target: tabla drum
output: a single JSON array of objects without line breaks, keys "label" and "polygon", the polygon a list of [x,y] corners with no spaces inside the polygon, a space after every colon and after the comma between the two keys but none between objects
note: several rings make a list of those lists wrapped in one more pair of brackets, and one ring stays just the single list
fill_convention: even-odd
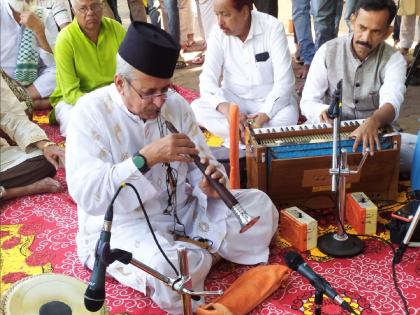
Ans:
[{"label": "tabla drum", "polygon": [[84,305],[84,293],[88,285],[75,278],[61,274],[47,273],[38,275],[32,276],[22,279],[11,286],[2,299],[0,305],[1,315],[91,315],[107,315],[105,307],[96,312],[87,311]]}]

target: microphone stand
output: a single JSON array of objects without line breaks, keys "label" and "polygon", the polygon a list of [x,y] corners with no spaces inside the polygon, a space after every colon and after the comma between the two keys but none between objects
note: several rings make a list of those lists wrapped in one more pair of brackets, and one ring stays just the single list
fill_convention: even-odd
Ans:
[{"label": "microphone stand", "polygon": [[315,311],[314,314],[317,315],[321,315],[323,302],[323,297],[324,293],[322,290],[316,289],[315,294],[314,303],[315,307]]},{"label": "microphone stand", "polygon": [[189,270],[187,254],[187,250],[183,247],[177,248],[178,258],[180,269],[180,276],[175,279],[166,276],[145,264],[133,258],[131,253],[127,251],[119,249],[110,249],[110,242],[106,242],[99,248],[97,248],[97,254],[105,265],[107,266],[116,261],[118,261],[124,264],[130,264],[140,269],[161,281],[177,293],[181,295],[183,307],[183,315],[193,315],[191,298],[198,300],[200,296],[219,295],[223,295],[223,290],[211,291],[193,291],[192,288],[191,278],[189,274]]},{"label": "microphone stand", "polygon": [[[342,103],[342,79],[337,83],[337,88],[334,94],[333,99],[328,112],[329,117],[333,120],[333,140],[332,167],[329,172],[332,176],[332,191],[338,194],[338,207],[339,211],[338,224],[338,231],[335,233],[328,233],[318,238],[318,247],[320,251],[327,255],[334,257],[352,257],[357,255],[364,250],[364,242],[356,236],[346,234],[344,227],[344,219],[346,196],[346,177],[350,175],[359,173],[367,157],[369,152],[365,150],[361,161],[356,170],[349,170],[347,159],[347,149],[341,149],[340,156],[337,155],[339,140],[341,111]],[[337,175],[339,179],[338,192],[337,191]]]}]

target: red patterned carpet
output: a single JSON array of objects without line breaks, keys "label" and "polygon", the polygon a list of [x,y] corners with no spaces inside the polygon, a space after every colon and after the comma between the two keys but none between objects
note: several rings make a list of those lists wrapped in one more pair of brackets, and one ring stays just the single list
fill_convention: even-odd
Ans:
[{"label": "red patterned carpet", "polygon": [[[90,278],[90,271],[83,267],[78,260],[75,249],[75,237],[77,229],[77,217],[76,206],[67,192],[64,171],[59,171],[56,177],[65,188],[59,193],[27,197],[5,202],[0,206],[1,216],[0,241],[1,247],[0,267],[2,295],[16,281],[28,276],[49,272],[64,274],[86,281]],[[332,259],[323,255],[316,249],[305,254],[310,266],[332,284],[360,314],[404,314],[402,304],[394,288],[391,269],[392,254],[390,248],[381,242],[369,239],[365,241],[365,249],[364,253],[351,259]],[[251,314],[313,314],[313,306],[314,292],[310,284],[294,271],[281,288],[276,291],[271,297],[255,309]],[[109,278],[106,284],[107,306],[111,314],[165,314],[150,299],[135,291],[120,284]],[[405,253],[402,261],[396,268],[400,287],[409,304],[411,314],[420,314],[420,250],[411,248]],[[226,289],[241,273],[250,268],[223,261],[216,265],[209,275],[205,285],[207,290]],[[391,213],[397,204],[380,203],[378,236],[389,239],[389,232],[384,226],[388,221]],[[272,241],[270,263],[283,264],[283,255],[291,246],[279,237]],[[309,213],[318,220],[321,227],[319,233],[324,233],[334,227],[328,224],[333,221],[333,212],[327,210]],[[344,314],[335,303],[325,297],[323,309],[323,314]],[[54,141],[61,142],[57,127],[42,125]],[[197,95],[193,92],[180,88],[179,92],[190,101]],[[402,183],[400,201],[405,201],[408,188],[406,183]]]}]

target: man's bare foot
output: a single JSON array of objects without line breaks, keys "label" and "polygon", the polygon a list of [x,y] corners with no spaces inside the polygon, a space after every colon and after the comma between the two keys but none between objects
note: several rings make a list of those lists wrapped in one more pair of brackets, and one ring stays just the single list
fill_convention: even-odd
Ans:
[{"label": "man's bare foot", "polygon": [[49,177],[42,179],[30,185],[26,186],[28,190],[30,190],[29,194],[54,193],[58,192],[61,188],[61,184],[57,181]]},{"label": "man's bare foot", "polygon": [[29,185],[11,188],[7,188],[3,196],[3,200],[16,198],[29,195],[47,193],[54,193],[58,192],[61,188],[61,184],[57,181],[49,177],[42,179]]}]

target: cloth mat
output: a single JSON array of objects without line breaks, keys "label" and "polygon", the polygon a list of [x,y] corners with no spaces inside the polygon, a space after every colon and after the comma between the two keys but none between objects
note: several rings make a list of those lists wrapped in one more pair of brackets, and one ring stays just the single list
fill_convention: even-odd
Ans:
[{"label": "cloth mat", "polygon": [[[91,272],[80,263],[77,257],[75,239],[77,228],[77,213],[75,203],[68,194],[65,179],[65,170],[60,170],[55,177],[64,187],[62,192],[25,197],[5,202],[0,205],[1,218],[0,237],[1,254],[0,261],[0,271],[1,279],[0,288],[2,295],[16,281],[28,276],[48,272],[53,272],[68,275],[88,282]],[[303,253],[312,268],[326,279],[361,314],[403,314],[402,303],[394,288],[391,270],[392,253],[388,246],[375,240],[366,239],[364,253],[350,259],[335,259],[325,256],[316,249]],[[273,295],[251,312],[252,315],[261,314],[314,314],[314,290],[307,280],[294,271],[281,288],[275,291]],[[140,293],[107,277],[106,286],[106,304],[111,314],[150,314],[163,315],[167,313],[159,309],[151,300]],[[404,255],[401,263],[396,266],[399,285],[410,306],[410,314],[420,314],[420,249],[409,248]],[[206,290],[227,289],[229,285],[251,266],[242,266],[222,260],[210,272],[205,283]],[[378,219],[378,236],[389,240],[389,232],[385,227],[390,218],[390,214],[408,200],[409,182],[401,182],[400,187],[401,194],[397,201],[382,201],[376,203],[380,209]],[[333,231],[336,226],[332,208],[307,212],[313,217],[317,219],[320,226],[318,235]],[[270,247],[269,264],[284,264],[283,254],[292,248],[286,241],[276,235]],[[345,314],[333,301],[325,297],[322,315]],[[57,126],[41,125],[54,142],[63,142]],[[190,101],[198,95],[193,91],[177,87],[178,92]],[[45,113],[35,117],[35,121],[46,122]],[[210,297],[205,302],[211,302]]]}]

